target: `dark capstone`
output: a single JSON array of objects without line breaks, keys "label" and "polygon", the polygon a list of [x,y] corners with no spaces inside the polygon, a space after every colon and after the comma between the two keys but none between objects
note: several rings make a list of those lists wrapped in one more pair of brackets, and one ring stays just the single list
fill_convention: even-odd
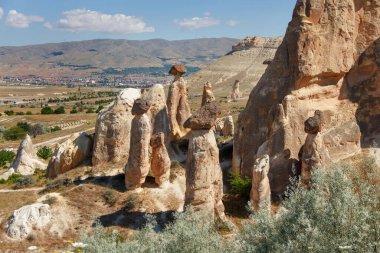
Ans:
[{"label": "dark capstone", "polygon": [[202,107],[196,112],[184,123],[184,127],[186,128],[190,128],[193,130],[206,130],[210,129],[215,126],[216,121],[219,116],[220,116],[221,112],[220,108],[218,106],[215,102],[211,102],[206,104]]},{"label": "dark capstone", "polygon": [[169,74],[176,76],[178,74],[182,75],[181,76],[187,72],[186,68],[184,68],[186,67],[180,64],[175,64],[177,65],[173,65],[169,71]]},{"label": "dark capstone", "polygon": [[141,115],[145,113],[149,110],[150,106],[151,106],[149,102],[145,100],[141,99],[136,99],[133,105],[132,110],[132,115]]},{"label": "dark capstone", "polygon": [[321,131],[321,111],[317,110],[316,109],[314,116],[307,119],[304,124],[304,131],[309,134],[316,134]]}]

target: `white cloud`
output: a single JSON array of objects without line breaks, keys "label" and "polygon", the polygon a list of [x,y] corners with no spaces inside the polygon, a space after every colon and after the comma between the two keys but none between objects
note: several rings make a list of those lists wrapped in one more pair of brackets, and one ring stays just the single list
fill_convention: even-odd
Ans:
[{"label": "white cloud", "polygon": [[25,28],[29,27],[31,23],[36,22],[43,22],[44,20],[44,18],[39,16],[30,16],[20,13],[15,10],[10,10],[6,19],[6,24],[13,27],[20,28]]},{"label": "white cloud", "polygon": [[0,7],[0,19],[1,19],[4,13],[3,9]]},{"label": "white cloud", "polygon": [[195,17],[188,19],[175,20],[174,22],[178,24],[180,26],[189,29],[196,29],[208,27],[213,26],[220,24],[220,21],[212,17],[210,17],[210,13],[207,13],[207,11],[203,17]]},{"label": "white cloud", "polygon": [[148,26],[145,23],[142,19],[137,17],[124,15],[125,14],[116,14],[112,15],[106,14],[100,12],[83,9],[72,9],[74,10],[65,11],[63,12],[64,18],[60,19],[56,24],[45,23],[45,27],[52,29],[56,28],[70,31],[74,32],[81,31],[104,32],[119,34],[141,33],[144,32],[153,32],[155,31],[154,27]]},{"label": "white cloud", "polygon": [[233,27],[239,24],[239,22],[235,20],[229,20],[225,22],[227,23],[226,24],[231,27]]}]

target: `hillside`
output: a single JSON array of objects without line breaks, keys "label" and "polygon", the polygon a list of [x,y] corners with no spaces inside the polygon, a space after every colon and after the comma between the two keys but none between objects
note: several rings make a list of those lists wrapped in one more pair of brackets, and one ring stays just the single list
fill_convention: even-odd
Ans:
[{"label": "hillside", "polygon": [[0,76],[10,75],[11,76],[17,76],[34,75],[44,77],[55,75],[79,76],[95,72],[101,73],[107,69],[113,69],[122,70],[128,68],[151,67],[160,67],[178,62],[194,67],[201,67],[213,60],[225,55],[238,40],[229,38],[208,38],[204,39],[199,39],[170,41],[158,39],[140,41],[126,40],[114,40],[108,39],[58,43],[15,47],[0,47]]},{"label": "hillside", "polygon": [[282,37],[247,37],[232,47],[232,50],[226,55],[211,63],[207,66],[189,77],[189,83],[194,84],[198,89],[200,91],[206,81],[212,82],[214,93],[218,96],[227,96],[231,89],[232,85],[236,79],[240,80],[240,88],[243,93],[243,96],[247,96],[265,71],[270,61],[274,56],[276,51],[282,40]]}]

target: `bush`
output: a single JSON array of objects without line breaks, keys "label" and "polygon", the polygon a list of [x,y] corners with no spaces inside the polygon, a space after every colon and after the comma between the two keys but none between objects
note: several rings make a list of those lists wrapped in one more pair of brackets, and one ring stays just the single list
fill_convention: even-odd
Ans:
[{"label": "bush", "polygon": [[41,110],[41,114],[45,115],[50,114],[54,114],[54,110],[50,107],[47,106],[47,107],[42,108]]},{"label": "bush", "polygon": [[7,164],[7,163],[11,163],[13,160],[15,156],[15,153],[11,151],[3,150],[1,150],[0,153],[0,167],[1,167]]},{"label": "bush", "polygon": [[74,114],[78,113],[78,110],[74,109],[73,108],[70,112],[70,114]]},{"label": "bush", "polygon": [[18,127],[22,128],[25,132],[29,132],[28,131],[30,127],[30,124],[26,122],[19,122],[17,123],[17,127]]},{"label": "bush", "polygon": [[45,160],[47,160],[52,157],[53,153],[53,151],[50,147],[44,146],[37,151],[37,156]]},{"label": "bush", "polygon": [[95,113],[94,109],[91,107],[89,107],[86,112],[87,113]]},{"label": "bush", "polygon": [[55,114],[65,114],[65,110],[63,106],[60,107],[55,110],[54,111]]},{"label": "bush", "polygon": [[16,112],[16,115],[25,115],[25,113],[23,112]]},{"label": "bush", "polygon": [[72,185],[73,183],[74,182],[70,179],[66,178],[64,179],[58,179],[50,181],[47,182],[45,188],[40,192],[43,193],[53,191],[55,191],[62,187],[66,187]]},{"label": "bush", "polygon": [[54,132],[62,130],[61,129],[61,127],[57,126],[53,126],[55,127],[50,127],[49,130],[50,132]]},{"label": "bush", "polygon": [[21,176],[20,178],[16,179],[15,184],[13,188],[16,189],[21,189],[29,186],[35,183],[32,177],[30,176]]},{"label": "bush", "polygon": [[23,175],[19,174],[13,173],[15,174],[10,175],[7,180],[2,179],[1,181],[0,179],[0,183],[2,184],[6,184],[10,185],[15,184],[18,179],[22,177],[22,176]]},{"label": "bush", "polygon": [[31,125],[28,130],[29,135],[33,136],[34,138],[38,135],[41,135],[45,133],[45,128],[42,124],[36,123],[38,124]]},{"label": "bush", "polygon": [[103,105],[99,105],[96,111],[96,113],[98,113],[105,108],[104,107]]},{"label": "bush", "polygon": [[103,193],[102,196],[104,200],[107,205],[112,206],[117,202],[117,198],[116,197],[112,191],[107,191]]},{"label": "bush", "polygon": [[27,115],[31,115],[34,114],[30,111],[27,111],[26,114]]},{"label": "bush", "polygon": [[230,178],[229,181],[230,185],[230,189],[231,193],[238,194],[246,198],[249,198],[252,185],[251,183],[251,179],[247,178],[249,177],[243,178],[241,177],[239,173],[232,173]]},{"label": "bush", "polygon": [[9,116],[13,116],[14,115],[14,111],[12,110],[5,110],[4,113]]},{"label": "bush", "polygon": [[[376,252],[380,245],[380,221],[379,188],[378,184],[373,185],[359,175],[357,168],[339,166],[332,169],[328,172],[321,172],[317,170],[312,176],[312,186],[310,190],[303,188],[297,188],[298,182],[294,182],[283,204],[284,209],[274,220],[266,210],[254,216],[255,223],[245,224],[239,238],[244,246],[242,251],[260,252],[344,252],[366,252]],[[371,176],[379,177],[378,171]],[[354,176],[350,179],[347,175]]]},{"label": "bush", "polygon": [[27,133],[26,132],[23,128],[16,126],[14,126],[9,129],[5,131],[4,131],[3,135],[4,139],[9,140],[16,140],[21,139],[25,137]]}]

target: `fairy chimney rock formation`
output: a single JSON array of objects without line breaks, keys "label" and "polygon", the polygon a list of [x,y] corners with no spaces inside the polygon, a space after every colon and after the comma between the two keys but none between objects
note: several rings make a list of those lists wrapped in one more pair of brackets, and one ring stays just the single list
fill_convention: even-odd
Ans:
[{"label": "fairy chimney rock formation", "polygon": [[167,185],[169,181],[170,173],[171,161],[167,150],[165,145],[166,139],[165,141],[166,136],[161,132],[160,132],[153,135],[150,142],[152,148],[151,171],[152,175],[155,179],[156,184],[161,188],[163,188]]},{"label": "fairy chimney rock formation", "polygon": [[167,106],[168,110],[170,127],[171,131],[170,138],[172,142],[178,141],[188,133],[188,129],[183,127],[184,122],[189,118],[191,114],[190,107],[188,101],[188,93],[186,81],[182,77],[183,74],[186,73],[186,69],[183,65],[175,65],[170,69],[169,74],[174,75],[174,81],[170,84],[167,101]]},{"label": "fairy chimney rock formation", "polygon": [[302,181],[306,186],[310,180],[312,169],[320,168],[324,167],[327,162],[329,162],[328,155],[322,138],[320,133],[321,131],[321,111],[315,111],[315,115],[307,119],[304,124],[304,129],[307,134],[305,142],[301,149],[301,169]]},{"label": "fairy chimney rock formation", "polygon": [[270,211],[271,199],[271,194],[270,185],[269,181],[268,174],[270,167],[269,155],[264,155],[261,157],[256,159],[253,169],[252,174],[252,186],[250,194],[250,198],[252,207],[255,212],[258,212],[260,208],[265,206]]},{"label": "fairy chimney rock formation", "polygon": [[205,105],[205,104],[210,102],[215,101],[215,96],[213,94],[212,88],[212,84],[209,82],[207,82],[204,84],[203,93],[201,105],[201,107]]},{"label": "fairy chimney rock formation", "polygon": [[224,206],[222,202],[223,190],[222,173],[219,161],[219,152],[213,130],[211,128],[214,126],[219,110],[213,102],[205,105],[186,122],[186,127],[191,128],[191,133],[189,141],[189,146],[186,164],[186,180],[185,207],[191,205],[197,211],[202,210],[212,218],[217,218],[222,220],[226,219],[224,212]]},{"label": "fairy chimney rock formation", "polygon": [[[305,140],[304,121],[317,108],[323,113],[323,123],[322,130],[319,134],[325,145],[332,162],[336,162],[356,154],[369,142],[379,136],[380,96],[379,68],[380,6],[378,0],[337,1],[331,0],[301,0],[296,2],[291,22],[289,23],[285,36],[272,61],[251,93],[245,109],[240,114],[234,137],[233,171],[249,176],[256,159],[256,154],[262,145],[266,145],[266,152],[271,159],[270,179],[281,174],[283,178],[288,178],[298,159],[298,153]],[[271,185],[271,190],[286,191],[286,186]],[[283,161],[273,164],[276,157],[282,157]]]},{"label": "fairy chimney rock formation", "polygon": [[47,165],[39,160],[36,154],[36,150],[29,135],[26,135],[22,142],[20,144],[15,158],[9,169],[6,173],[8,174],[13,173],[18,173],[24,175],[32,175],[34,172],[36,168],[42,169],[46,169]]},{"label": "fairy chimney rock formation", "polygon": [[134,103],[132,109],[132,114],[135,116],[132,121],[130,143],[130,148],[128,161],[125,167],[125,182],[127,190],[139,190],[144,182],[149,172],[150,168],[150,157],[149,150],[150,146],[151,128],[151,124],[150,119],[147,113],[150,107],[150,103],[148,101],[141,99],[137,99]]},{"label": "fairy chimney rock formation", "polygon": [[242,97],[242,93],[240,91],[240,81],[238,80],[236,80],[232,88],[232,92],[230,93],[229,98],[230,99],[234,101],[235,101]]},{"label": "fairy chimney rock formation", "polygon": [[58,146],[49,162],[47,169],[47,178],[54,178],[61,174],[66,172],[75,168],[87,160],[91,158],[93,143],[93,138],[89,134],[82,132],[84,133],[77,133],[70,136],[70,138],[63,143]]},{"label": "fairy chimney rock formation", "polygon": [[230,114],[229,116],[224,117],[217,120],[215,128],[216,134],[220,136],[233,136],[234,132],[234,123],[233,118]]},{"label": "fairy chimney rock formation", "polygon": [[97,118],[96,124],[92,162],[93,165],[96,165],[109,162],[118,163],[120,162],[124,163],[128,160],[130,139],[131,124],[133,117],[131,113],[131,109],[135,100],[141,96],[141,92],[140,89],[128,88],[120,92],[111,106],[100,112]]}]

